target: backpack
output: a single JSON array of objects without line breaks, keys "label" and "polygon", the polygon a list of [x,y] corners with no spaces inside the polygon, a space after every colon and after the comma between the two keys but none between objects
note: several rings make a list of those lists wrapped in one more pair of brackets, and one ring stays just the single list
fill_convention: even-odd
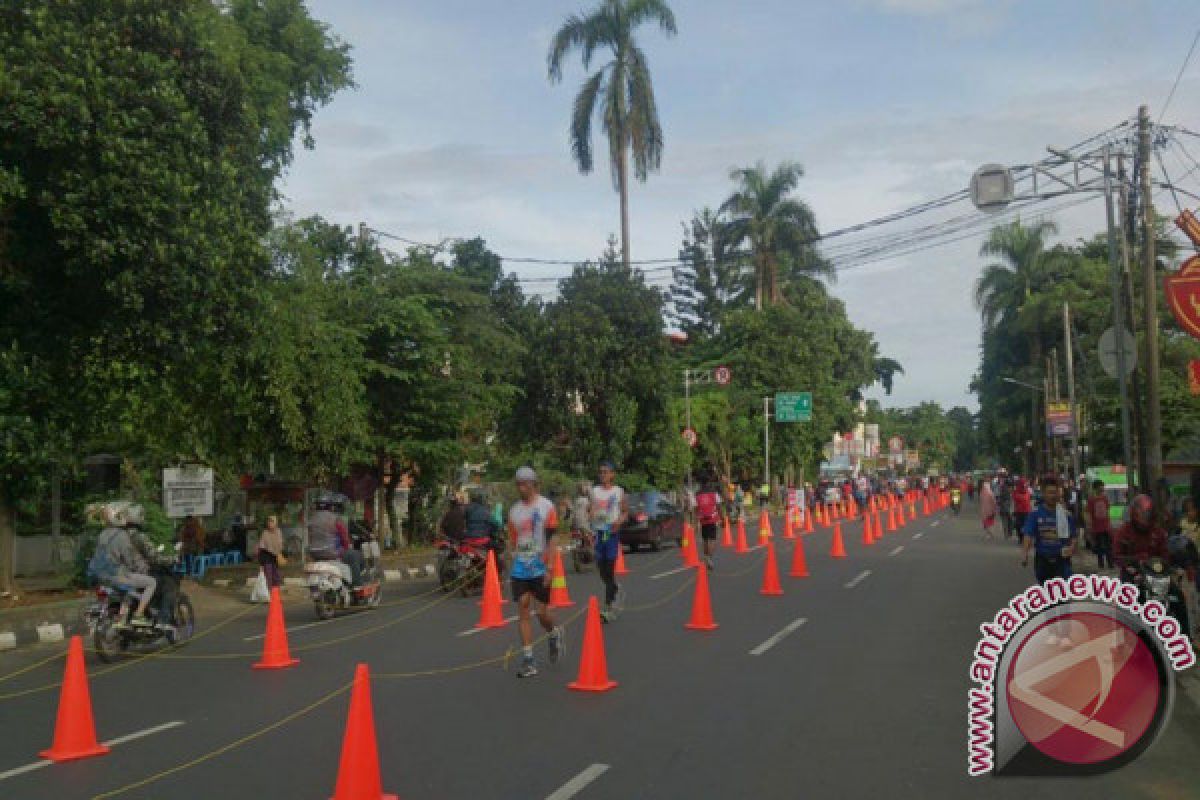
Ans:
[{"label": "backpack", "polygon": [[95,550],[88,564],[86,573],[89,578],[97,582],[102,582],[114,580],[120,565],[112,558],[111,545],[114,535],[106,535],[110,532],[106,529],[98,537]]},{"label": "backpack", "polygon": [[716,492],[706,491],[696,495],[696,507],[698,519],[702,525],[712,525],[718,523],[718,498]]}]

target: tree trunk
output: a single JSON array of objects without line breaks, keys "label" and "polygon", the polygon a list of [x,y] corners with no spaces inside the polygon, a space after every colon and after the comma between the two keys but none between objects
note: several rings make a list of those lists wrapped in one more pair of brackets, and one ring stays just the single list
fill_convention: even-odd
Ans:
[{"label": "tree trunk", "polygon": [[15,543],[14,515],[12,507],[4,500],[0,498],[0,594],[15,594],[17,590],[14,573]]},{"label": "tree trunk", "polygon": [[629,221],[628,176],[626,153],[626,146],[622,144],[617,166],[618,180],[618,186],[620,198],[621,232],[622,264],[626,270],[630,270],[630,244]]}]

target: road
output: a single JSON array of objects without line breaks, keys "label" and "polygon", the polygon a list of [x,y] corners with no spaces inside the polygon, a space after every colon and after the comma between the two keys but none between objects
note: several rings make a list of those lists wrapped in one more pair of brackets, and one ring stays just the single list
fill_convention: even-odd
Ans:
[{"label": "road", "polygon": [[760,596],[763,550],[739,557],[722,550],[711,583],[716,632],[687,631],[693,577],[673,551],[629,555],[628,611],[605,632],[609,672],[620,686],[605,694],[574,693],[564,687],[575,675],[583,627],[579,609],[600,584],[595,574],[568,575],[572,598],[568,658],[531,680],[518,680],[504,655],[516,644],[515,626],[467,635],[479,613],[475,602],[417,586],[392,591],[384,608],[316,625],[306,605],[288,605],[292,650],[302,663],[288,671],[252,672],[266,611],[256,606],[224,620],[200,620],[209,632],[177,652],[125,662],[114,669],[88,660],[96,725],[102,741],[147,732],[100,758],[40,767],[37,753],[51,742],[62,658],[13,674],[55,654],[38,648],[0,657],[0,796],[8,800],[329,798],[333,792],[354,664],[369,663],[385,790],[407,799],[527,799],[885,797],[1092,798],[1103,795],[1139,798],[1200,798],[1200,715],[1193,696],[1182,693],[1167,731],[1146,755],[1118,772],[1091,779],[968,778],[966,774],[966,674],[980,624],[1031,580],[1011,544],[982,541],[970,506],[960,519],[943,513],[914,523],[869,547],[861,544],[858,523],[844,528],[849,558],[830,559],[828,530],[804,536],[811,578],[787,578],[791,544],[779,542],[783,597]]}]

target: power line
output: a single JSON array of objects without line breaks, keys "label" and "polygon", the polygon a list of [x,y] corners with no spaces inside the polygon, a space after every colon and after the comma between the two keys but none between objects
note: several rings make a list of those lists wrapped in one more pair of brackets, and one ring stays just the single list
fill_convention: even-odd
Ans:
[{"label": "power line", "polygon": [[1200,28],[1198,28],[1187,53],[1160,113],[1158,121],[1160,124],[1171,103],[1181,80],[1186,70],[1198,43],[1200,43]]}]

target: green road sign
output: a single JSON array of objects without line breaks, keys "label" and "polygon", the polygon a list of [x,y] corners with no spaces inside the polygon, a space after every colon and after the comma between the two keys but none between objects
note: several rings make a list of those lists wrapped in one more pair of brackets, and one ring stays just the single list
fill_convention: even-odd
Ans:
[{"label": "green road sign", "polygon": [[812,397],[811,392],[799,392],[797,393],[776,393],[775,398],[775,422],[810,422],[812,417]]}]

